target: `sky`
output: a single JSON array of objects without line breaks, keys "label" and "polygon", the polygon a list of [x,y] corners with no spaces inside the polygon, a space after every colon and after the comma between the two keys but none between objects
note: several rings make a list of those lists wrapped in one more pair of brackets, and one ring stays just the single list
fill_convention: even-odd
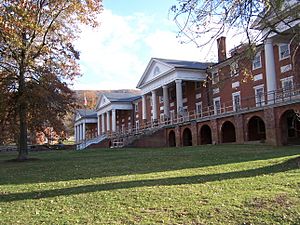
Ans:
[{"label": "sky", "polygon": [[[104,90],[127,89],[134,89],[145,70],[151,58],[161,58],[198,61],[204,62],[211,61],[216,61],[217,57],[216,44],[199,49],[193,44],[181,44],[179,39],[176,38],[178,29],[169,13],[170,7],[176,3],[176,0],[153,0],[149,1],[133,0],[103,0],[104,10],[99,16],[100,26],[95,29],[84,27],[79,39],[75,44],[76,48],[80,51],[80,67],[83,75],[75,81],[72,89],[79,90]],[[234,47],[234,44],[228,41],[227,46],[230,48]]]}]

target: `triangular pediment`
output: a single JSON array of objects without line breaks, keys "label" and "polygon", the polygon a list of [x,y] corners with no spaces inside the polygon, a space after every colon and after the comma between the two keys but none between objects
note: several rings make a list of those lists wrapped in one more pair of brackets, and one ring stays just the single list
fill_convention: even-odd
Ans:
[{"label": "triangular pediment", "polygon": [[75,115],[75,121],[76,121],[80,120],[82,116],[80,114],[78,110]]},{"label": "triangular pediment", "polygon": [[146,84],[156,78],[159,77],[172,69],[173,67],[163,62],[158,59],[151,59],[143,75],[138,83],[137,88],[139,88],[145,84]]},{"label": "triangular pediment", "polygon": [[97,105],[96,109],[99,109],[109,104],[110,103],[109,99],[104,95],[106,94],[102,94],[100,97],[98,102]]}]

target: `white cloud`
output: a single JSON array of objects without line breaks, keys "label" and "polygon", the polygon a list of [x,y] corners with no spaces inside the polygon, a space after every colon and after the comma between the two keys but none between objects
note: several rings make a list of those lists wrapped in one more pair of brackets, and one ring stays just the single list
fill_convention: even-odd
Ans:
[{"label": "white cloud", "polygon": [[[81,58],[80,63],[83,76],[79,78],[75,81],[74,89],[120,89],[135,88],[147,65],[151,57],[187,60],[208,61],[216,61],[217,57],[217,53],[216,44],[202,48],[198,48],[193,44],[180,44],[176,36],[176,31],[173,32],[175,25],[166,20],[158,21],[153,17],[142,14],[134,14],[125,17],[113,14],[110,10],[105,10],[100,16],[101,26],[96,29],[85,28],[76,44],[81,53]],[[237,43],[236,39],[227,39],[228,43],[228,50]]]}]

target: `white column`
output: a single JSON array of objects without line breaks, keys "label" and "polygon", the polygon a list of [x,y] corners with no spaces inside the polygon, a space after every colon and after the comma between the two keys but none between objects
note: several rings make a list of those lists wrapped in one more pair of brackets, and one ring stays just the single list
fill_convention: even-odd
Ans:
[{"label": "white column", "polygon": [[176,93],[177,109],[177,113],[178,115],[182,112],[183,106],[182,88],[182,80],[175,80],[176,86]]},{"label": "white column", "polygon": [[80,142],[80,125],[77,125],[77,142]]},{"label": "white column", "polygon": [[79,141],[83,140],[82,139],[82,124],[80,124],[79,127]]},{"label": "white column", "polygon": [[97,135],[99,136],[101,134],[100,127],[101,127],[100,124],[100,114],[97,118]]},{"label": "white column", "polygon": [[114,108],[112,111],[112,132],[116,132],[116,111]]},{"label": "white column", "polygon": [[152,106],[153,116],[153,120],[157,120],[157,99],[156,90],[152,90],[154,91],[151,91],[152,95]]},{"label": "white column", "polygon": [[170,115],[169,105],[170,107],[169,100],[168,92],[168,88],[167,86],[163,86],[163,103],[164,105],[163,106],[164,114],[168,119]]},{"label": "white column", "polygon": [[145,120],[147,119],[147,115],[146,102],[146,95],[142,95],[142,119]]},{"label": "white column", "polygon": [[86,132],[85,128],[86,130],[85,121],[82,126],[83,128],[82,127],[83,131],[82,133],[83,137],[83,140],[87,139],[86,138]]},{"label": "white column", "polygon": [[102,130],[102,134],[105,133],[105,114],[101,114],[101,120]]},{"label": "white column", "polygon": [[107,131],[110,131],[110,113],[109,111],[106,113],[107,119],[106,123],[107,121]]},{"label": "white column", "polygon": [[274,103],[275,92],[273,95],[272,93],[273,91],[274,93],[277,88],[276,79],[276,75],[275,64],[274,55],[273,44],[271,39],[266,39],[264,45],[265,52],[266,80],[267,90],[268,94],[267,98],[268,100],[268,104]]}]

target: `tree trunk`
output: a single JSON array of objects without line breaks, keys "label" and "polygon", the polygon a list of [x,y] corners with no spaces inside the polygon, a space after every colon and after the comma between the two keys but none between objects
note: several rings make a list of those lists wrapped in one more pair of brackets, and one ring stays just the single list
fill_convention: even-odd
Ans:
[{"label": "tree trunk", "polygon": [[27,110],[26,97],[24,96],[25,92],[25,73],[23,64],[22,62],[20,67],[19,82],[19,104],[18,111],[20,123],[19,126],[19,142],[18,149],[19,153],[18,156],[18,160],[23,161],[27,159],[28,157],[27,133]]},{"label": "tree trunk", "polygon": [[28,158],[28,154],[27,135],[27,130],[26,109],[26,105],[23,103],[21,103],[19,109],[20,128],[19,137],[19,149],[18,160],[23,161],[27,159]]}]

